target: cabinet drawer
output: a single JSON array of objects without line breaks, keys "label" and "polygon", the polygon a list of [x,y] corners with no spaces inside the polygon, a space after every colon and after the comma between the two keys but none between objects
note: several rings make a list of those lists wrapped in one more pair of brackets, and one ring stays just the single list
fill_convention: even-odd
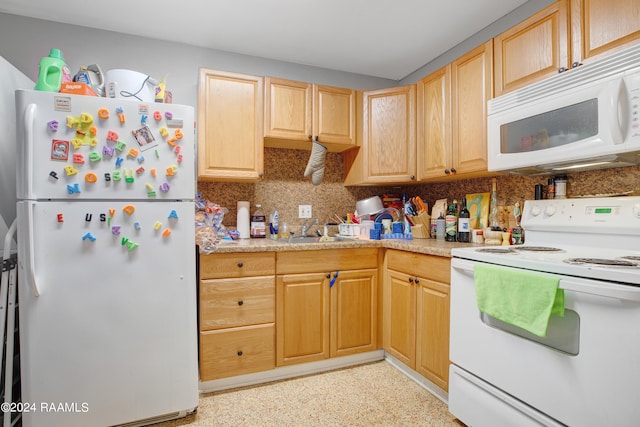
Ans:
[{"label": "cabinet drawer", "polygon": [[320,272],[328,272],[336,270],[350,270],[376,268],[378,267],[378,248],[364,248],[360,249],[344,249],[322,250],[315,250],[288,252],[279,252],[277,263],[277,274],[290,274]]},{"label": "cabinet drawer", "polygon": [[275,276],[262,276],[258,277],[226,279],[216,279],[200,280],[200,329],[204,331],[217,329],[266,323],[271,323],[275,321]]},{"label": "cabinet drawer", "polygon": [[275,254],[272,252],[265,252],[261,253],[238,253],[200,255],[200,279],[226,278],[254,276],[263,276],[275,274]]},{"label": "cabinet drawer", "polygon": [[275,368],[275,324],[269,324],[235,328],[215,331],[200,332],[200,380],[204,381],[269,370]]},{"label": "cabinet drawer", "polygon": [[412,275],[419,276],[446,284],[450,284],[450,258],[413,253],[395,250],[388,250],[386,253],[386,268]]}]

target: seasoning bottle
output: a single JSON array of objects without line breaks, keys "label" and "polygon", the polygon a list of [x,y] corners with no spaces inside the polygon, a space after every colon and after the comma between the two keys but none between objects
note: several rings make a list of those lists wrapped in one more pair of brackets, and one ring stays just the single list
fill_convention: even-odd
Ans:
[{"label": "seasoning bottle", "polygon": [[555,197],[555,185],[554,178],[548,178],[547,189],[547,199],[554,199]]},{"label": "seasoning bottle", "polygon": [[560,176],[556,176],[555,179],[555,198],[560,199],[565,199],[567,196],[567,177],[566,175],[562,175]]}]

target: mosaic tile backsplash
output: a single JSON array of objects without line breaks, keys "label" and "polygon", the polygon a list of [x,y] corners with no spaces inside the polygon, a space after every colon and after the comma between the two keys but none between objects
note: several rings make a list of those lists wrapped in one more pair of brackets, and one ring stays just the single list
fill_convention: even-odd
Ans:
[{"label": "mosaic tile backsplash", "polygon": [[[236,207],[238,199],[250,201],[252,213],[256,204],[261,204],[266,216],[276,206],[282,221],[286,221],[292,231],[298,232],[303,222],[298,216],[298,204],[312,204],[312,217],[318,219],[320,224],[331,221],[334,214],[341,216],[354,210],[356,201],[376,195],[406,192],[407,196],[421,196],[431,209],[435,201],[442,198],[453,199],[472,193],[489,192],[491,188],[491,178],[482,178],[452,181],[444,183],[418,184],[407,186],[346,187],[342,184],[343,174],[343,155],[339,153],[327,153],[324,180],[316,187],[303,174],[309,157],[310,151],[269,148],[265,148],[264,180],[249,184],[208,182],[198,181],[198,190],[209,200],[227,208],[229,212],[222,223],[229,228],[234,228],[236,223]],[[568,175],[567,196],[599,195],[640,191],[640,166],[575,173]],[[536,184],[546,184],[548,177],[525,177],[500,174],[497,178],[499,205],[512,205],[516,202],[534,198],[534,188]]]}]

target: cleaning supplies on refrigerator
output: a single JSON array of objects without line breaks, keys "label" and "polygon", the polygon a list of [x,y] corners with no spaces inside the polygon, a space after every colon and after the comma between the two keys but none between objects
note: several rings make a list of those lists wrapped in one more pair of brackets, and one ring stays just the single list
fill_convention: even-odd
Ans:
[{"label": "cleaning supplies on refrigerator", "polygon": [[59,91],[62,83],[71,81],[69,69],[65,62],[63,54],[61,50],[56,48],[51,48],[49,55],[42,58],[39,64],[39,71],[38,80],[35,86],[35,90],[42,91],[55,92]]}]

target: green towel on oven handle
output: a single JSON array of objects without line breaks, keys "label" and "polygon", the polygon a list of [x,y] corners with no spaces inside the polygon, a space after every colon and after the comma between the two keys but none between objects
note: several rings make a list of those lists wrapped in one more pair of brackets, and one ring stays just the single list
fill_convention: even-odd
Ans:
[{"label": "green towel on oven handle", "polygon": [[560,279],[520,270],[502,268],[490,265],[479,264],[474,267],[474,279],[477,305],[480,311],[502,321],[524,329],[540,337],[545,337],[550,315],[564,317],[564,290],[558,288]]}]

